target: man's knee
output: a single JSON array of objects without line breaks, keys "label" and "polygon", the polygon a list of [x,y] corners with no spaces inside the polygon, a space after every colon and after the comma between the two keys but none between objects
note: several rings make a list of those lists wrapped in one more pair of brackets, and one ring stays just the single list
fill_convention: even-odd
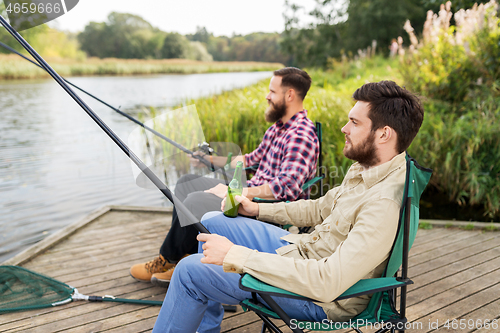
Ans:
[{"label": "man's knee", "polygon": [[209,229],[210,231],[209,226],[213,228],[222,223],[225,224],[225,218],[222,212],[218,211],[210,211],[203,215],[201,219],[202,224],[208,229]]},{"label": "man's knee", "polygon": [[176,266],[172,278],[180,279],[179,281],[184,285],[186,281],[193,282],[192,278],[201,275],[198,275],[203,273],[199,272],[203,269],[203,265],[200,261],[202,256],[203,255],[193,254],[182,259]]}]

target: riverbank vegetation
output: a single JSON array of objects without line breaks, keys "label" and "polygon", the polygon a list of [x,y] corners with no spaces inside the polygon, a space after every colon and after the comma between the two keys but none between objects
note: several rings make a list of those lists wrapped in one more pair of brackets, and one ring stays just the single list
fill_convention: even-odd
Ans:
[{"label": "riverbank vegetation", "polygon": [[[93,58],[89,58],[83,61],[57,58],[46,58],[49,64],[62,76],[114,75],[137,75],[160,74],[190,74],[199,73],[265,71],[272,71],[284,66],[278,63],[248,62],[210,62],[182,59],[153,59],[149,60],[135,59],[119,59],[109,58],[103,59]],[[28,79],[46,77],[50,77],[45,71],[16,55],[0,55],[0,79]]]},{"label": "riverbank vegetation", "polygon": [[[420,42],[412,35],[413,46],[400,50],[399,56],[388,59],[380,56],[370,57],[370,52],[361,52],[364,57],[348,60],[328,60],[327,70],[308,69],[314,81],[305,103],[310,119],[323,122],[323,147],[326,182],[330,188],[341,181],[351,162],[343,157],[344,137],[340,130],[347,120],[347,114],[354,103],[351,97],[353,92],[364,83],[389,79],[420,94],[426,111],[424,123],[416,139],[407,151],[422,164],[435,170],[430,185],[424,194],[421,203],[425,208],[422,212],[424,218],[488,221],[500,221],[500,132],[497,125],[500,121],[499,56],[500,27],[495,3],[477,6],[467,12],[459,11],[454,18],[459,21],[457,26],[450,25],[451,12],[449,6],[441,8],[441,13],[429,16],[426,26],[435,30],[423,32]],[[228,141],[237,143],[245,153],[256,148],[269,124],[264,121],[263,112],[267,106],[264,96],[268,93],[268,80],[249,87],[206,98],[186,101],[185,105],[195,104],[208,141]],[[460,21],[461,15],[468,18]],[[407,25],[407,30],[411,33],[411,28]]]},{"label": "riverbank vegetation", "polygon": [[[451,3],[442,6],[438,14],[429,15],[420,38],[414,35],[412,27],[407,23],[406,28],[411,37],[411,45],[401,60],[400,68],[406,85],[426,98],[426,121],[413,147],[414,154],[435,170],[428,195],[432,195],[435,201],[459,203],[457,210],[462,214],[484,214],[483,219],[500,221],[500,133],[498,125],[500,121],[500,23],[498,16],[498,5],[494,0],[486,4],[476,5],[466,11],[460,10],[452,14]],[[451,17],[456,24],[451,24]]]}]

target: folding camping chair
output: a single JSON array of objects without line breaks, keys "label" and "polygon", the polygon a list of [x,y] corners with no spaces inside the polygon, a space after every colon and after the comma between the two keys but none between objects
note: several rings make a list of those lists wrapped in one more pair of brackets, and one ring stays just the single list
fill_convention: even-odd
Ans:
[{"label": "folding camping chair", "polygon": [[[270,318],[282,319],[293,332],[303,332],[301,328],[306,328],[313,331],[329,331],[342,328],[352,328],[357,332],[361,332],[357,326],[358,323],[365,323],[361,326],[385,323],[392,326],[385,326],[377,331],[377,333],[398,331],[403,332],[406,321],[406,303],[407,285],[414,283],[408,277],[408,254],[417,233],[419,221],[419,203],[420,197],[431,176],[432,170],[421,167],[416,161],[407,154],[406,159],[406,179],[403,200],[401,208],[397,235],[392,247],[384,274],[380,278],[360,280],[338,297],[335,301],[363,295],[373,294],[366,309],[348,322],[333,323],[313,322],[293,320],[275,303],[271,296],[289,297],[315,301],[310,299],[264,283],[245,273],[240,280],[240,289],[252,292],[253,298],[244,300],[240,303],[245,310],[253,310],[263,321],[262,333],[267,329],[271,332],[282,332]],[[400,295],[399,312],[396,307],[396,292],[397,288],[401,288]],[[270,309],[257,300],[257,294],[269,305]],[[402,269],[398,272],[401,265]]]},{"label": "folding camping chair", "polygon": [[[302,191],[306,191],[308,190],[317,183],[319,187],[319,195],[323,196],[324,192],[323,185],[323,180],[325,176],[322,169],[322,124],[316,121],[315,123],[316,133],[318,138],[319,148],[319,152],[317,164],[317,176],[303,184]],[[256,197],[252,201],[259,203],[270,203],[279,202],[279,200],[275,200],[263,199]],[[256,165],[245,168],[246,173],[253,173],[258,169],[258,165]]]}]

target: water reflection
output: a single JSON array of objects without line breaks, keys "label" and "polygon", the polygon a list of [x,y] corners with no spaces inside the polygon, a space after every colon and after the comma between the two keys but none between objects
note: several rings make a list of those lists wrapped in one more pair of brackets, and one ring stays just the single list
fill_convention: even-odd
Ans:
[{"label": "water reflection", "polygon": [[[129,160],[125,155],[66,93],[54,81],[48,80],[0,81],[0,262],[16,254],[25,248],[67,225],[80,219],[92,211],[105,205],[165,206],[169,204],[160,192],[141,188],[136,185]],[[247,85],[272,74],[262,73],[238,73],[117,77],[88,77],[70,78],[71,82],[92,93],[108,103],[126,112],[137,114],[138,105],[171,106],[186,98],[193,98]],[[136,125],[98,102],[79,93],[89,106],[125,141]]]}]

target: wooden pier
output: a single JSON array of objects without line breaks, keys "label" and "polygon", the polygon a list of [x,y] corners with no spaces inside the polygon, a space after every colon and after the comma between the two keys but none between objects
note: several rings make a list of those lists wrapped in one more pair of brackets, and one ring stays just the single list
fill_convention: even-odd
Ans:
[{"label": "wooden pier", "polygon": [[[111,295],[122,298],[132,298],[154,300],[164,300],[165,289],[136,281],[129,276],[129,269],[133,264],[147,261],[155,257],[170,225],[171,210],[165,208],[111,206],[93,213],[83,220],[49,237],[3,264],[18,265],[54,278],[77,288],[80,293],[87,295]],[[457,228],[436,228],[429,230],[419,230],[415,243],[410,253],[410,276],[415,284],[409,287],[407,316],[413,326],[406,332],[500,332],[500,232],[468,231]],[[102,303],[88,303],[79,301],[57,307],[0,315],[0,332],[34,332],[39,333],[72,332],[151,332],[160,307],[106,302]],[[261,324],[256,314],[243,312],[239,306],[237,313],[226,313],[221,332],[260,332]],[[486,320],[496,322],[486,329],[482,326]],[[443,326],[448,319],[450,326],[449,330]],[[452,326],[454,318],[457,326]]]}]

